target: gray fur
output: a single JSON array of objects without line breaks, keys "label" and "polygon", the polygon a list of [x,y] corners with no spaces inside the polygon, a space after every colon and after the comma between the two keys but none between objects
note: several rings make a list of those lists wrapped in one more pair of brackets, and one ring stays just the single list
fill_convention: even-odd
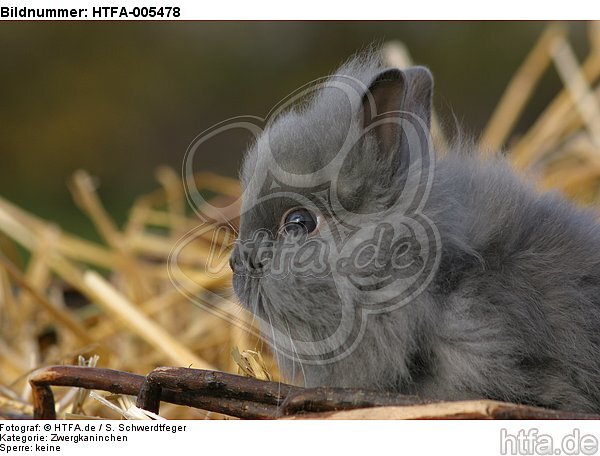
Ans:
[{"label": "gray fur", "polygon": [[[453,399],[482,397],[577,411],[600,412],[600,228],[594,215],[576,207],[556,194],[540,194],[515,175],[501,159],[479,161],[468,144],[458,144],[453,151],[437,161],[433,184],[423,213],[433,221],[441,236],[442,257],[432,282],[411,304],[383,314],[369,315],[365,333],[357,348],[344,358],[332,363],[301,364],[280,356],[281,368],[291,379],[312,386],[360,387],[417,394],[430,398]],[[303,105],[281,114],[269,124],[269,145],[279,165],[293,173],[317,172],[334,157],[348,133],[356,142],[337,185],[343,207],[357,213],[378,213],[371,222],[396,221],[395,215],[379,211],[400,193],[406,157],[401,147],[390,153],[383,153],[374,134],[362,137],[364,124],[351,102],[333,89],[324,89]],[[338,323],[343,304],[362,305],[355,290],[338,290],[329,277],[249,277],[244,274],[249,268],[238,248],[233,253],[234,288],[241,302],[265,321],[264,334],[270,337],[272,325],[296,340],[325,338]],[[258,197],[267,190],[251,179],[273,166],[263,151],[265,137],[250,147],[242,173],[245,192],[240,229],[240,239],[249,239],[256,230],[267,229],[276,240],[280,217],[296,202],[284,197],[257,204]],[[376,55],[355,57],[336,74],[352,76],[368,87],[384,69]],[[416,108],[429,115],[430,101],[413,99],[403,101],[398,109]],[[428,85],[427,73],[420,72],[417,83]],[[410,87],[404,87],[404,94],[411,95]],[[326,242],[334,242],[325,232]]]}]

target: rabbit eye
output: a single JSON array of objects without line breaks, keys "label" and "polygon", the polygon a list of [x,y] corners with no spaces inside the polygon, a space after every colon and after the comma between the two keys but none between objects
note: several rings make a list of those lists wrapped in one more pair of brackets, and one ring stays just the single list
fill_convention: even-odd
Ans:
[{"label": "rabbit eye", "polygon": [[307,208],[295,208],[288,211],[283,217],[281,227],[281,232],[285,234],[309,234],[316,230],[318,223],[318,218],[316,214]]}]

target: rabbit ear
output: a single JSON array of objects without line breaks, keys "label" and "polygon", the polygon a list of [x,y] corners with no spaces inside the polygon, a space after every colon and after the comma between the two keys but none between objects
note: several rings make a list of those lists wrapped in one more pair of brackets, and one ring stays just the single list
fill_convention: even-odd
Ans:
[{"label": "rabbit ear", "polygon": [[377,125],[373,128],[381,148],[386,152],[392,153],[400,146],[401,136],[400,125],[398,121],[386,121],[380,116],[395,111],[405,112],[416,116],[424,122],[428,132],[430,128],[432,105],[433,78],[429,70],[424,67],[417,66],[405,70],[389,69],[382,72],[372,81],[367,92],[363,97],[362,104],[362,119],[363,127],[367,128],[374,122],[380,120]]}]

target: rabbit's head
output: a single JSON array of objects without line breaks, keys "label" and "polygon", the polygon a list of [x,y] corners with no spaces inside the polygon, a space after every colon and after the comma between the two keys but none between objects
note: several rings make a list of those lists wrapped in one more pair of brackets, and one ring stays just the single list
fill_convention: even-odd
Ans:
[{"label": "rabbit's head", "polygon": [[378,313],[407,302],[423,289],[422,270],[433,267],[428,262],[435,256],[429,242],[432,236],[431,227],[421,219],[420,211],[428,188],[428,174],[433,163],[429,143],[429,129],[431,113],[432,77],[427,69],[418,66],[404,70],[383,68],[378,57],[362,57],[352,60],[340,68],[336,74],[302,89],[291,97],[292,105],[277,109],[267,122],[267,127],[248,150],[242,173],[244,193],[239,237],[230,261],[234,274],[234,289],[241,302],[263,322],[263,334],[275,345],[278,353],[309,363],[324,363],[347,355],[359,344],[367,313]]}]

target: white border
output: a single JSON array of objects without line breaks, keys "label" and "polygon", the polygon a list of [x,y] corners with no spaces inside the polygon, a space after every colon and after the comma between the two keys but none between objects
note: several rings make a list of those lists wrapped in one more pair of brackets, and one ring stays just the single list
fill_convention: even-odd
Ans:
[{"label": "white border", "polygon": [[[118,16],[114,17],[93,18],[91,12],[93,7],[106,7],[110,6],[132,8],[137,7],[164,6],[179,7],[182,14],[178,17],[171,17],[170,20],[585,20],[600,19],[600,2],[592,0],[571,0],[567,2],[552,0],[541,2],[527,2],[512,0],[486,2],[478,0],[381,0],[374,2],[351,0],[307,0],[299,1],[245,0],[207,1],[203,2],[187,0],[144,1],[140,0],[56,1],[8,1],[0,3],[0,7],[57,8],[87,8],[90,12],[81,20],[141,20],[133,17],[123,18]],[[157,17],[149,20],[165,20],[166,18]],[[1,18],[6,21],[20,18]]]}]

